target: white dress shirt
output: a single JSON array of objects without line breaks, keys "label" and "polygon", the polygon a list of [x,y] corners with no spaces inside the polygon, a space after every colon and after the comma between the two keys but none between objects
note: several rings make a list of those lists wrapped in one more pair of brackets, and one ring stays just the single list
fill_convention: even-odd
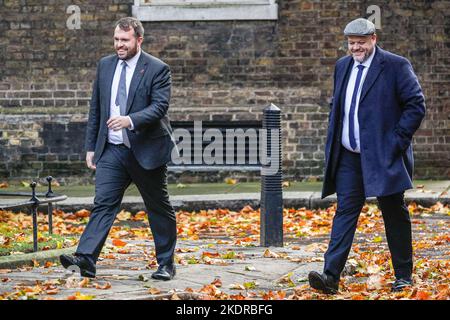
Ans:
[{"label": "white dress shirt", "polygon": [[[116,116],[120,116],[120,106],[116,105],[115,102],[122,69],[122,63],[124,60],[119,59],[116,67],[113,79],[111,91],[110,106],[110,117]],[[126,72],[126,86],[127,96],[128,96],[130,84],[139,58],[141,54],[141,50],[139,49],[138,53],[130,59],[125,61],[127,63]],[[123,144],[123,139],[122,130],[115,131],[109,128],[108,133],[108,142],[115,144]],[[130,129],[132,130],[134,127],[132,121],[130,117],[129,118],[131,124]]]},{"label": "white dress shirt", "polygon": [[363,71],[361,79],[357,93],[354,117],[354,133],[357,146],[355,150],[351,147],[349,137],[349,114],[353,92],[355,87],[358,70],[359,61],[354,60],[354,61],[351,73],[349,79],[346,92],[345,100],[345,104],[342,135],[342,145],[347,149],[353,152],[360,153],[360,141],[358,116],[359,102],[363,85],[374,56],[375,55],[376,47],[375,47],[372,53],[366,61],[362,63],[365,67]]}]

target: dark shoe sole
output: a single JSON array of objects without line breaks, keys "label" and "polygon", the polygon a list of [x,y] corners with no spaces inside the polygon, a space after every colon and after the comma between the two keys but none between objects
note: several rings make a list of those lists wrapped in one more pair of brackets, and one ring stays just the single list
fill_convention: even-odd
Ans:
[{"label": "dark shoe sole", "polygon": [[336,294],[338,291],[335,289],[327,286],[324,282],[322,278],[318,273],[312,272],[308,275],[308,277],[309,283],[311,287],[322,292],[326,294]]},{"label": "dark shoe sole", "polygon": [[171,280],[175,277],[176,273],[176,269],[174,269],[173,276],[169,277],[171,276],[168,277],[160,275],[155,275],[155,274],[154,272],[151,276],[153,279],[167,281]]},{"label": "dark shoe sole", "polygon": [[152,276],[151,276],[153,279],[167,281],[171,280],[175,277],[175,273],[171,278],[170,276],[166,277],[168,276],[156,275],[152,274]]},{"label": "dark shoe sole", "polygon": [[[64,256],[60,256],[60,261],[62,265],[65,269],[69,269],[67,268],[74,266],[80,271],[80,275],[83,277],[93,278],[97,277],[95,273],[85,269],[83,269],[76,265],[71,262],[73,261],[71,261]],[[72,271],[74,271],[73,269]]]},{"label": "dark shoe sole", "polygon": [[405,285],[405,286],[392,288],[391,291],[394,292],[401,292],[412,287],[412,285]]},{"label": "dark shoe sole", "polygon": [[156,280],[168,281],[172,279],[171,277],[167,277],[160,275],[152,275],[151,277]]},{"label": "dark shoe sole", "polygon": [[81,269],[80,275],[83,277],[94,278],[96,277],[96,274],[90,271],[83,269]]}]

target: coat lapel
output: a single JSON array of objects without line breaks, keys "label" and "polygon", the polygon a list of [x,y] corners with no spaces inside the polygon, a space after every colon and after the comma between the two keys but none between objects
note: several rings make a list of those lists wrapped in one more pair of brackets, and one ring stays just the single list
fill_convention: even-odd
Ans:
[{"label": "coat lapel", "polygon": [[361,103],[367,94],[371,87],[372,87],[382,71],[383,71],[384,66],[384,62],[382,50],[377,46],[376,48],[376,52],[373,60],[368,71],[367,76],[363,84],[362,90],[360,98],[360,103]]},{"label": "coat lapel", "polygon": [[136,92],[137,89],[145,73],[148,63],[145,58],[145,52],[141,50],[141,54],[138,61],[130,84],[127,102],[126,115],[129,111],[134,99]]},{"label": "coat lapel", "polygon": [[111,95],[112,85],[116,67],[117,65],[118,57],[116,56],[111,59],[108,66],[106,66],[106,72],[105,79],[106,83],[103,83],[106,87],[104,92],[106,92],[105,101],[109,102],[104,106],[107,117],[106,118],[108,119],[110,115]]},{"label": "coat lapel", "polygon": [[349,56],[347,60],[347,61],[344,62],[344,72],[340,72],[336,75],[339,77],[335,80],[337,81],[335,97],[334,97],[336,105],[339,105],[340,109],[343,104],[344,100],[341,98],[345,97],[345,93],[346,83],[348,80],[348,76],[350,71],[353,64],[353,60],[351,56]]}]

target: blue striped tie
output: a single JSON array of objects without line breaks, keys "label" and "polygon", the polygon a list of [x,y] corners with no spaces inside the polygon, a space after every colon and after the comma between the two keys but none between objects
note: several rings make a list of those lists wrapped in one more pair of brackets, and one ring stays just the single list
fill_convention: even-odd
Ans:
[{"label": "blue striped tie", "polygon": [[[121,116],[125,115],[126,111],[127,100],[126,81],[126,70],[127,64],[124,60],[122,63],[122,69],[116,97],[115,104],[119,106],[120,106],[120,114]],[[127,134],[126,129],[122,129],[123,143],[128,147],[130,147],[130,143]]]},{"label": "blue striped tie", "polygon": [[360,64],[360,65],[356,66],[358,67],[358,71],[355,85],[352,97],[349,114],[349,138],[350,144],[353,150],[356,150],[357,146],[354,129],[355,113],[357,95],[363,72],[363,70],[365,66]]}]

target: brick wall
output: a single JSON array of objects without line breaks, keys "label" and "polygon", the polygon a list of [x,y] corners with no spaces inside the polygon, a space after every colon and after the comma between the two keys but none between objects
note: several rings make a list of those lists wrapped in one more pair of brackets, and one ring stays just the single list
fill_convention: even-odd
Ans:
[{"label": "brick wall", "polygon": [[[448,17],[450,10],[449,1],[313,1],[279,0],[279,21],[144,22],[146,33],[143,48],[171,65],[173,79],[173,93],[170,115],[173,120],[237,120],[260,119],[264,107],[271,103],[278,105],[283,113],[284,172],[288,180],[322,176],[329,99],[332,88],[332,75],[335,61],[345,53],[342,31],[348,21],[364,15],[368,6],[374,4],[381,8],[381,29],[378,33],[381,47],[411,59],[425,93],[428,111],[426,118],[414,139],[417,178],[450,178],[450,160],[449,37],[450,25]],[[64,180],[90,179],[92,175],[84,166],[83,144],[85,123],[96,65],[99,58],[112,52],[112,24],[118,19],[131,13],[132,0],[74,1],[16,1],[0,0],[0,170],[0,179],[23,179],[51,174]],[[66,8],[73,3],[81,8],[81,30],[69,30],[66,26]],[[188,174],[173,176],[192,179]],[[243,180],[246,174],[234,173]],[[218,180],[228,173],[220,173]]]}]

